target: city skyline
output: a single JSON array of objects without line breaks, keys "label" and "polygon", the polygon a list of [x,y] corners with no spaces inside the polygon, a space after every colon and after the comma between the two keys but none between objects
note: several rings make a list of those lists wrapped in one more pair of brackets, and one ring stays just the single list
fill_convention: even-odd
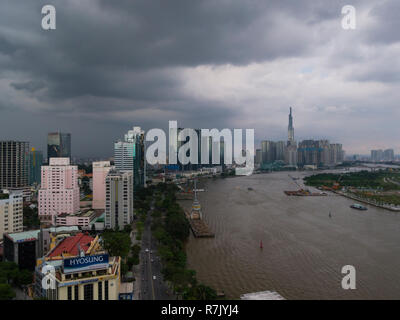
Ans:
[{"label": "city skyline", "polygon": [[[343,1],[330,2],[305,0],[298,4],[291,1],[267,2],[263,1],[216,3],[206,1],[190,4],[180,1],[172,1],[167,5],[144,2],[110,4],[106,2],[93,0],[83,4],[54,1],[57,12],[57,30],[45,31],[40,28],[41,5],[33,2],[9,3],[8,8],[0,13],[0,64],[2,71],[0,86],[0,135],[3,140],[27,140],[39,150],[45,151],[45,136],[52,131],[68,132],[75,137],[73,155],[85,157],[107,157],[112,155],[112,144],[135,123],[146,131],[152,128],[166,129],[167,120],[176,120],[187,128],[255,128],[256,146],[263,140],[284,140],[288,106],[292,106],[296,112],[296,136],[298,141],[318,138],[341,142],[348,154],[369,154],[371,149],[400,148],[396,135],[399,96],[398,69],[399,40],[397,14],[400,10],[400,4],[392,0],[379,5],[372,1],[352,1],[357,11],[357,29],[345,31],[341,26]],[[113,12],[105,16],[100,12]],[[119,21],[125,21],[123,28]]]}]

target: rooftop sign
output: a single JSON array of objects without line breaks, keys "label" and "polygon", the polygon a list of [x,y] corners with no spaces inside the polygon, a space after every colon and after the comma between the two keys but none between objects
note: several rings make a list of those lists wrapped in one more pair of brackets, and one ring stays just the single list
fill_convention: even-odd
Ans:
[{"label": "rooftop sign", "polygon": [[98,269],[104,269],[108,267],[109,263],[109,254],[101,254],[99,255],[94,255],[64,259],[63,264],[64,273],[68,273],[88,271]]}]

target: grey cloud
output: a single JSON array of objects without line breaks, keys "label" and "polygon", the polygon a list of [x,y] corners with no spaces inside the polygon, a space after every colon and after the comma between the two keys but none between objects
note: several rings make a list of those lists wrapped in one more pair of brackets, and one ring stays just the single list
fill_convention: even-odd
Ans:
[{"label": "grey cloud", "polygon": [[[85,143],[95,136],[108,142],[134,124],[149,128],[163,126],[168,122],[167,116],[175,115],[183,126],[202,127],[228,127],[245,116],[258,118],[258,114],[247,114],[236,101],[207,98],[207,92],[200,98],[185,91],[185,79],[180,75],[183,70],[203,65],[219,66],[224,65],[243,66],[270,61],[285,63],[285,59],[311,58],[341,36],[331,25],[340,27],[340,9],[348,1],[302,0],[278,0],[274,1],[254,0],[189,1],[185,0],[125,0],[51,1],[57,10],[57,31],[44,31],[40,28],[41,8],[48,1],[17,1],[5,0],[0,15],[0,79],[8,82],[6,92],[0,91],[0,105],[24,106],[32,102],[32,113],[40,119],[40,126],[49,126],[48,131],[57,129],[57,123],[74,134],[87,135]],[[346,80],[390,82],[399,80],[392,68],[381,69],[377,62],[374,66],[363,50],[365,46],[382,45],[398,41],[396,14],[399,8],[395,0],[374,7],[374,1],[352,1],[356,8],[372,7],[371,17],[381,22],[377,30],[359,30],[361,36],[355,40],[354,47],[336,48],[326,60],[333,59],[326,67],[328,72],[347,64],[355,70]],[[317,101],[319,105],[340,105],[344,103],[340,97],[333,101]],[[88,152],[83,142],[76,138],[77,150]],[[277,137],[281,123],[268,126]],[[94,152],[102,152],[100,143],[92,143]],[[5,122],[0,134],[13,128]],[[258,99],[241,99],[253,104]],[[307,97],[308,104],[315,101],[314,97]],[[269,131],[259,126],[262,135]],[[363,105],[356,101],[353,108]],[[30,130],[34,130],[34,125],[29,125]],[[287,101],[283,94],[281,101]]]}]

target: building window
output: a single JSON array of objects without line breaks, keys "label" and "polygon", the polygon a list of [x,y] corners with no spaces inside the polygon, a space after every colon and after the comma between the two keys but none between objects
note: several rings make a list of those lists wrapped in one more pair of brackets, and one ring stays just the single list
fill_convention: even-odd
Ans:
[{"label": "building window", "polygon": [[109,291],[108,284],[108,280],[106,280],[105,283],[105,300],[108,300],[109,298],[109,294],[108,289]]},{"label": "building window", "polygon": [[93,284],[86,284],[88,285],[84,285],[84,300],[93,300]]},{"label": "building window", "polygon": [[102,300],[102,284],[104,284],[100,281],[99,283],[98,281],[98,300]]},{"label": "building window", "polygon": [[72,286],[70,286],[67,288],[68,292],[68,300],[72,300]]},{"label": "building window", "polygon": [[79,300],[79,287],[77,284],[74,288],[74,296],[75,300]]}]

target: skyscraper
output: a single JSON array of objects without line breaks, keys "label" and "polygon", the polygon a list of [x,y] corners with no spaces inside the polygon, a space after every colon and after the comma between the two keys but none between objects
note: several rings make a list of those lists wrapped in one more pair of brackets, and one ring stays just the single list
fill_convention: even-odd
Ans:
[{"label": "skyscraper", "polygon": [[73,214],[79,212],[79,199],[78,170],[77,166],[70,165],[70,158],[50,158],[50,162],[48,166],[42,166],[42,175],[41,188],[39,191],[38,203],[39,217],[41,221],[50,224],[55,224],[55,218],[61,214]]},{"label": "skyscraper", "polygon": [[294,132],[293,121],[292,112],[292,108],[290,107],[289,119],[288,128],[288,142],[291,144],[295,143],[294,142]]},{"label": "skyscraper", "polygon": [[383,156],[385,161],[393,161],[394,159],[394,150],[392,149],[386,149],[385,151],[384,149]]},{"label": "skyscraper", "polygon": [[30,165],[29,176],[29,185],[33,185],[34,184],[39,185],[41,182],[41,167],[43,163],[43,155],[42,151],[39,151],[34,148],[32,148],[29,154]]},{"label": "skyscraper", "polygon": [[106,178],[106,196],[105,219],[105,227],[109,229],[114,229],[118,227],[121,231],[128,224],[132,223],[133,217],[133,175],[132,171],[123,172],[119,172],[116,170],[110,170]]},{"label": "skyscraper", "polygon": [[384,154],[383,150],[381,149],[377,150],[371,150],[371,160],[374,162],[379,162],[383,160]]},{"label": "skyscraper", "polygon": [[264,164],[273,163],[276,159],[276,143],[272,141],[261,141],[262,162]]},{"label": "skyscraper", "polygon": [[297,144],[295,140],[294,139],[294,129],[293,125],[292,108],[290,107],[289,119],[288,128],[288,138],[287,145],[284,158],[285,158],[285,163],[290,166],[297,166],[297,157],[298,159],[297,150]]},{"label": "skyscraper", "polygon": [[28,186],[29,174],[29,142],[13,141],[0,141],[0,189],[19,188]]},{"label": "skyscraper", "polygon": [[132,171],[133,174],[134,184],[135,187],[141,187],[145,186],[146,167],[145,158],[145,138],[144,131],[139,127],[133,127],[133,130],[129,130],[127,134],[125,134],[123,142],[120,140],[114,143],[114,156],[115,166],[117,170],[123,172]]},{"label": "skyscraper", "polygon": [[50,162],[49,158],[61,158],[59,157],[67,158],[71,158],[71,135],[72,134],[68,133],[54,132],[56,133],[48,133],[47,148],[47,155],[48,163]]}]

